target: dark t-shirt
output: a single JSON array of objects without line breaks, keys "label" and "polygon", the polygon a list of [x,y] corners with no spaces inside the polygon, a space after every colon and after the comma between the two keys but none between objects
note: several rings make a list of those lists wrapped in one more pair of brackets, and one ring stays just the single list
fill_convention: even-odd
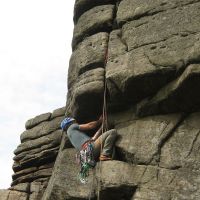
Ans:
[{"label": "dark t-shirt", "polygon": [[84,133],[85,132],[80,131],[79,126],[79,125],[75,123],[76,124],[73,124],[68,128],[67,133],[68,137],[72,144],[77,150],[81,150],[83,144],[91,138]]}]

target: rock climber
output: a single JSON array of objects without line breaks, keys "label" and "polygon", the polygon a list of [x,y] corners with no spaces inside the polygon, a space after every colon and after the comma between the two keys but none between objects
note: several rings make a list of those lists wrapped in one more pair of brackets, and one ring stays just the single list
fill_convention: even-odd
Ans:
[{"label": "rock climber", "polygon": [[[70,118],[68,117],[64,119],[61,123],[61,126],[62,130],[67,132],[67,135],[73,146],[79,151],[86,147],[88,143],[92,144],[93,150],[94,159],[103,161],[110,160],[112,159],[113,149],[114,143],[116,139],[117,135],[115,129],[112,129],[106,132],[102,133],[102,115],[98,120],[94,121],[84,124],[78,124],[74,118]],[[90,137],[84,132],[98,128],[99,127],[100,127],[93,137]]]}]

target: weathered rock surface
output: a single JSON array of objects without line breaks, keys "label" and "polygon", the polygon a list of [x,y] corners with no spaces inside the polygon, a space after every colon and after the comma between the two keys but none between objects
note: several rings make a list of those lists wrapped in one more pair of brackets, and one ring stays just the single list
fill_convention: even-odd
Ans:
[{"label": "weathered rock surface", "polygon": [[70,104],[71,102],[71,108],[72,108],[71,112],[74,117],[79,121],[87,121],[94,119],[94,117],[99,115],[102,110],[103,97],[104,91],[104,75],[105,73],[103,68],[98,68],[96,69],[87,71],[87,72],[81,75],[75,84],[72,89],[73,90],[73,94]]},{"label": "weathered rock surface", "polygon": [[76,82],[79,75],[89,70],[91,70],[97,68],[104,68],[105,64],[105,55],[107,50],[108,38],[108,33],[102,32],[101,32],[85,39],[77,48],[73,53],[71,57],[69,66],[68,83],[68,88],[71,88],[74,83]]},{"label": "weathered rock surface", "polygon": [[83,14],[79,19],[77,23],[74,28],[74,32],[72,46],[74,50],[75,48],[79,42],[83,40],[86,36],[89,36],[94,34],[98,32],[108,32],[111,30],[113,21],[114,10],[114,6],[112,5],[101,5],[103,6],[98,6],[91,9]]},{"label": "weathered rock surface", "polygon": [[63,108],[59,108],[53,111],[51,115],[51,119],[53,119],[60,116],[64,116],[66,111],[66,107],[61,107]]},{"label": "weathered rock surface", "polygon": [[85,12],[93,7],[98,6],[96,5],[101,5],[110,4],[115,2],[115,0],[77,0],[75,1],[74,12],[74,22],[76,23],[79,17]]},{"label": "weathered rock surface", "polygon": [[[60,152],[57,158],[55,167],[47,188],[43,197],[42,200],[48,200],[69,199],[87,199],[93,196],[95,194],[92,190],[88,185],[84,185],[80,183],[77,177],[79,170],[79,168],[75,162],[75,158],[74,156],[76,152],[75,149],[71,148],[73,149],[65,149],[61,151]],[[92,187],[92,176],[91,174],[90,179],[88,184]]]},{"label": "weathered rock surface", "polygon": [[30,187],[30,183],[20,183],[20,184],[13,186],[10,188],[9,189],[9,190],[13,190],[16,191],[29,193]]},{"label": "weathered rock surface", "polygon": [[[22,133],[21,140],[22,142],[17,148],[14,152],[15,154],[13,167],[14,173],[12,177],[13,181],[12,180],[11,187],[7,193],[9,193],[6,200],[12,200],[13,196],[18,196],[19,194],[19,199],[34,200],[41,199],[44,192],[48,184],[49,179],[51,176],[54,165],[60,146],[61,141],[63,134],[60,128],[60,122],[64,117],[65,111],[65,107],[56,109],[53,113],[48,113],[37,116],[28,121],[28,125],[29,129]],[[71,147],[68,139],[65,135],[65,147]]]},{"label": "weathered rock surface", "polygon": [[180,77],[170,83],[163,88],[151,99],[142,102],[138,105],[137,110],[137,114],[141,116],[152,114],[163,113],[175,112],[180,111],[190,112],[194,112],[195,110],[199,110],[200,106],[200,95],[198,91],[199,91],[200,79],[200,65],[198,64],[192,64],[194,65],[189,65],[187,68]]},{"label": "weathered rock surface", "polygon": [[160,151],[165,141],[172,133],[181,121],[182,117],[181,115],[167,115],[165,116],[158,116],[140,119],[138,119],[117,125],[116,127],[119,137],[118,142],[117,140],[116,146],[118,149],[120,156],[122,160],[136,164],[152,164],[156,165],[159,161]]},{"label": "weathered rock surface", "polygon": [[117,13],[117,20],[119,24],[122,24],[128,22],[126,21],[131,21],[142,17],[154,15],[158,13],[167,11],[168,10],[172,10],[180,7],[180,8],[186,5],[194,4],[200,1],[198,0],[175,0],[171,1],[161,0],[122,0],[119,5]]},{"label": "weathered rock surface", "polygon": [[108,200],[109,199],[135,199],[139,200],[148,199],[152,200],[159,199],[196,199],[199,194],[199,180],[194,176],[199,176],[199,171],[191,172],[187,168],[174,170],[173,171],[168,169],[162,168],[156,166],[144,165],[130,165],[126,163],[117,161],[102,162],[100,174],[97,169],[97,179],[101,182],[100,193],[100,199]]},{"label": "weathered rock surface", "polygon": [[29,200],[32,200],[41,199],[46,188],[48,183],[48,179],[47,181],[37,182],[32,182],[30,188],[30,193]]},{"label": "weathered rock surface", "polygon": [[27,130],[22,133],[20,138],[21,140],[21,142],[23,142],[34,139],[39,138],[39,137],[47,135],[52,132],[55,131],[60,128],[60,124],[64,117],[58,117],[54,119],[49,122],[47,122],[49,121],[43,122],[37,126],[36,126],[31,129]]},{"label": "weathered rock surface", "polygon": [[[111,35],[109,45],[109,58],[110,58],[106,67],[106,77],[108,82],[108,86],[112,101],[121,97],[122,101],[134,103],[141,100],[146,97],[152,95],[169,82],[174,79],[191,63],[195,63],[199,62],[200,55],[199,54],[200,43],[199,26],[199,11],[200,3],[188,4],[182,7],[176,6],[176,8],[167,10],[164,12],[160,12],[152,16],[146,16],[139,19],[124,24],[120,33],[113,43],[112,33]],[[146,4],[151,5],[147,0]],[[119,49],[115,47],[119,45]],[[168,27],[166,29],[162,27]],[[123,0],[120,5],[124,2]]]},{"label": "weathered rock surface", "polygon": [[161,167],[170,168],[186,168],[189,170],[193,170],[199,172],[200,166],[199,148],[200,146],[200,113],[193,113],[187,118],[185,120],[178,128],[173,134],[173,138],[172,136],[167,143],[163,146],[161,153],[160,165]]},{"label": "weathered rock surface", "polygon": [[28,151],[37,148],[44,149],[44,146],[50,144],[51,144],[51,147],[58,146],[60,143],[62,135],[62,131],[61,130],[57,130],[45,136],[40,137],[34,140],[30,140],[20,144],[14,152],[17,155],[25,151]]},{"label": "weathered rock surface", "polygon": [[50,119],[51,115],[51,113],[44,113],[46,114],[42,114],[31,119],[27,121],[25,125],[26,129],[28,129],[32,128],[40,123],[44,121],[48,121]]},{"label": "weathered rock surface", "polygon": [[23,192],[14,191],[10,190],[0,190],[0,200],[27,200],[28,196],[28,194]]}]

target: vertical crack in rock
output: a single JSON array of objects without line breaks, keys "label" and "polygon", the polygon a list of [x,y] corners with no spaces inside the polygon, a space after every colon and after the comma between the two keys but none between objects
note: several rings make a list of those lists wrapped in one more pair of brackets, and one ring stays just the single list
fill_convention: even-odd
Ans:
[{"label": "vertical crack in rock", "polygon": [[159,156],[158,161],[158,167],[159,165],[161,152],[162,148],[173,135],[178,127],[179,127],[181,123],[185,120],[188,115],[189,114],[183,114],[174,126],[170,128],[172,129],[166,131],[168,132],[167,134],[163,134],[163,138],[162,136],[160,142],[158,146],[158,150],[157,155]]},{"label": "vertical crack in rock", "polygon": [[189,157],[193,150],[195,143],[197,140],[200,134],[200,131],[198,131],[192,142],[191,146],[190,146],[188,154],[187,153],[186,158]]}]

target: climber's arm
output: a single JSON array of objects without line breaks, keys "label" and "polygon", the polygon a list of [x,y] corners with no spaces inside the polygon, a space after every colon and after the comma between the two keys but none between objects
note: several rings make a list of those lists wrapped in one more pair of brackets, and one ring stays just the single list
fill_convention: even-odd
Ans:
[{"label": "climber's arm", "polygon": [[102,133],[102,125],[91,139],[95,141]]},{"label": "climber's arm", "polygon": [[93,121],[88,123],[79,125],[79,130],[84,131],[92,130],[93,129],[97,128],[102,122],[102,117],[100,117],[97,121]]}]

